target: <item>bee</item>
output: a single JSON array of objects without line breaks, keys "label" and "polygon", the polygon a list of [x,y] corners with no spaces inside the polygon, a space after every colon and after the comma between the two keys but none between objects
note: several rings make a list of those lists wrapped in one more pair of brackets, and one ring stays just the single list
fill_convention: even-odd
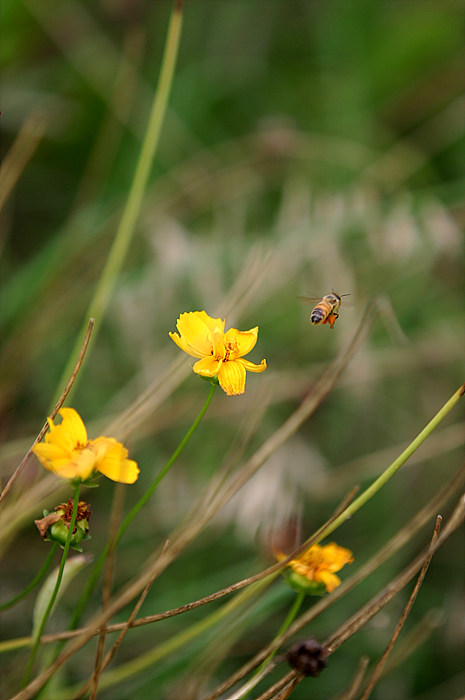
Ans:
[{"label": "bee", "polygon": [[[338,311],[341,304],[341,298],[344,296],[348,296],[350,294],[338,294],[333,289],[330,294],[325,295],[313,309],[310,315],[310,320],[313,325],[316,325],[329,323],[331,329],[332,329],[336,320],[339,316]],[[302,298],[307,301],[314,301],[319,298],[303,297]]]}]

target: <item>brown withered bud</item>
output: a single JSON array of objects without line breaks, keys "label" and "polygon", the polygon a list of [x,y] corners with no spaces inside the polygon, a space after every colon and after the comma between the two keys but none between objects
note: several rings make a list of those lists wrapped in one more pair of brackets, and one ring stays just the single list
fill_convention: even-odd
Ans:
[{"label": "brown withered bud", "polygon": [[[70,498],[67,503],[62,503],[55,507],[55,510],[66,524],[69,527],[71,521],[74,504],[74,499]],[[88,521],[91,514],[90,505],[83,501],[79,501],[78,506],[75,526],[73,532],[74,534],[76,531],[76,527],[80,521]]]},{"label": "brown withered bud", "polygon": [[293,645],[286,654],[286,658],[290,666],[305,676],[317,677],[320,673],[328,664],[328,657],[329,653],[327,649],[320,644],[316,639],[311,638],[304,640],[300,640]]},{"label": "brown withered bud", "polygon": [[[54,541],[64,547],[68,536],[74,504],[74,499],[69,499],[67,503],[63,503],[55,507],[55,512],[49,513],[45,510],[43,511],[44,517],[34,521],[44,541]],[[71,547],[81,552],[80,541],[89,538],[89,519],[91,514],[90,505],[83,501],[78,501],[77,515],[70,542]]]}]

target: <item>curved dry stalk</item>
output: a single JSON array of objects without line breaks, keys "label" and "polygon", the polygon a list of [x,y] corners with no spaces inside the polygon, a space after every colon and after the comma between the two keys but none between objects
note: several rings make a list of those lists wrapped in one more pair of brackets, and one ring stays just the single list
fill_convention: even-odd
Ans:
[{"label": "curved dry stalk", "polygon": [[277,662],[272,662],[269,666],[265,667],[255,676],[248,681],[226,698],[224,700],[239,700],[249,693],[271,670],[275,668]]},{"label": "curved dry stalk", "polygon": [[438,515],[430,547],[430,552],[425,561],[421,570],[415,586],[402,614],[397,624],[391,639],[386,649],[375,668],[369,683],[363,694],[361,700],[368,700],[374,687],[380,678],[389,656],[401,632],[407,618],[418,594],[420,588],[422,584],[433,555],[433,547],[438,537],[442,522],[442,516]]},{"label": "curved dry stalk", "polygon": [[266,659],[269,654],[286,642],[312,620],[364,580],[375,571],[399,549],[411,539],[430,519],[437,510],[449,497],[463,480],[465,469],[465,463],[446,487],[437,495],[398,532],[388,541],[385,546],[353,575],[347,579],[329,596],[320,600],[296,620],[280,638],[274,640],[260,651],[251,659],[202,700],[215,700],[224,692],[234,685]]},{"label": "curved dry stalk", "polygon": [[[461,524],[465,518],[465,494],[460,499],[443,532],[428,549],[426,553],[420,555],[398,576],[393,579],[384,589],[334,632],[328,640],[324,641],[323,645],[331,654],[344,642],[357,632],[399,592],[425,563]],[[219,686],[202,700],[214,700],[267,657],[270,652],[285,642],[316,616],[314,609],[319,608],[329,607],[318,603],[303,615],[279,638],[258,654],[239,671]],[[339,589],[330,596],[334,599]],[[320,603],[325,603],[330,599],[328,598]]]},{"label": "curved dry stalk", "polygon": [[280,679],[255,700],[284,700],[290,696],[290,694],[297,685],[304,677],[299,672],[293,669]]},{"label": "curved dry stalk", "polygon": [[[236,591],[251,585],[260,580],[276,575],[293,559],[297,557],[310,547],[318,537],[320,532],[334,520],[356,494],[358,488],[354,488],[343,500],[337,508],[331,518],[322,525],[319,530],[310,537],[282,560],[254,575],[228,586],[200,599],[173,609],[138,619],[133,619],[142,605],[136,605],[134,615],[130,616],[129,621],[106,626],[104,630],[106,634],[141,626],[147,625],[185,613],[226,596]],[[42,644],[54,643],[60,641],[64,641],[78,637],[88,630],[88,627],[59,633],[44,635],[41,640]],[[20,648],[29,645],[30,638],[15,639],[15,648]],[[161,553],[165,552],[169,543],[168,539]],[[100,630],[95,630],[93,636],[100,634]],[[147,592],[153,580],[146,587]],[[0,651],[2,646],[0,642]]]},{"label": "curved dry stalk", "polygon": [[448,521],[443,531],[428,548],[426,552],[419,555],[396,577],[383,589],[336,630],[323,644],[331,654],[358,631],[392,599],[409,581],[425,563],[442,545],[447,539],[463,522],[465,518],[465,495],[462,495],[454,511]]},{"label": "curved dry stalk", "polygon": [[269,458],[273,453],[287,441],[316,410],[329,394],[355,352],[366,337],[377,315],[374,301],[368,305],[364,315],[347,349],[339,354],[304,398],[300,405],[289,417],[262,445],[231,479],[227,482],[214,501],[210,504],[201,503],[200,508],[212,508],[215,512],[225,505],[230,499],[256,472]]},{"label": "curved dry stalk", "polygon": [[339,354],[331,364],[313,389],[304,399],[302,403],[277,431],[258,449],[211,504],[196,513],[196,517],[173,536],[172,544],[166,553],[157,556],[155,560],[150,561],[143,572],[135,577],[106,610],[97,614],[86,629],[75,641],[70,643],[50,666],[36,677],[25,689],[15,696],[14,700],[26,700],[34,695],[66,660],[83,647],[96,631],[120,610],[133,600],[144,588],[148,582],[162,573],[184,549],[203,529],[216,513],[266,461],[311,415],[330,392],[354,353],[366,336],[376,316],[372,302],[368,307],[347,349]]},{"label": "curved dry stalk", "polygon": [[[75,366],[65,387],[50,415],[51,420],[55,417],[62,406],[72,387],[78,374],[79,370],[81,366],[87,349],[95,322],[94,318],[90,317],[85,337],[78,356]],[[0,503],[2,502],[16,481],[27,462],[32,452],[34,445],[42,440],[48,429],[48,422],[46,422],[26,454],[8,481],[0,496]]]}]

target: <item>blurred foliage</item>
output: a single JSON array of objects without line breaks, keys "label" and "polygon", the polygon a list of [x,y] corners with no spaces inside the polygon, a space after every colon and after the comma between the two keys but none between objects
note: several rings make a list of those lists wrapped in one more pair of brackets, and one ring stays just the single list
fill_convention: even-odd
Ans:
[{"label": "blurred foliage", "polygon": [[[380,316],[371,334],[317,414],[264,465],[203,533],[154,584],[141,614],[161,611],[203,596],[269,564],[268,531],[301,512],[305,536],[321,524],[352,485],[365,486],[388,465],[387,449],[397,455],[463,381],[463,113],[463,3],[453,0],[297,0],[195,1],[186,3],[180,54],[168,115],[135,239],[99,335],[86,362],[72,403],[92,426],[93,435],[114,423],[143,469],[139,482],[126,492],[126,509],[137,500],[176,446],[207,395],[207,387],[187,371],[164,392],[163,382],[180,353],[167,337],[181,311],[201,309],[226,316],[226,326],[261,328],[252,361],[268,358],[267,373],[248,377],[245,396],[230,398],[220,394],[183,455],[121,543],[117,558],[115,588],[123,585],[162,542],[201,495],[210,476],[227,462],[232,468],[270,435],[300,402],[330,360],[347,345],[368,301],[380,296]],[[43,423],[101,271],[126,198],[156,84],[171,2],[135,0],[3,0],[1,154],[5,158],[20,133],[33,144],[29,160],[17,172],[17,183],[0,214],[2,298],[1,420],[3,444],[1,472],[3,484]],[[459,623],[464,574],[463,534],[456,534],[435,557],[403,634],[432,614],[435,622],[426,641],[380,682],[373,698],[450,698],[464,692],[463,660],[464,630]],[[456,411],[420,450],[419,457],[337,534],[338,542],[354,551],[357,568],[449,480],[460,464],[463,429]],[[361,655],[380,657],[408,595],[404,593],[330,659],[332,670],[298,687],[292,698],[327,698],[347,687]],[[209,636],[143,674],[98,694],[103,698],[175,699],[193,682]],[[218,683],[272,638],[293,599],[283,583],[276,583],[250,613],[214,676]],[[21,589],[42,565],[45,548],[31,521],[59,501],[43,496],[19,514],[15,543],[3,553],[7,596]],[[323,639],[412,558],[430,537],[425,531],[381,570],[315,622],[309,633]],[[115,663],[134,658],[209,612],[203,609],[131,632]],[[332,288],[348,296],[333,331],[308,324],[310,309],[295,297],[324,295]],[[97,555],[105,543],[113,487],[108,483],[90,494],[92,539],[85,549]],[[31,596],[5,616],[4,637],[30,634]],[[93,655],[84,649],[67,666],[61,681],[76,683],[93,671]],[[64,629],[80,589],[74,580],[51,627]],[[148,388],[151,393],[140,418],[132,422],[124,411]],[[36,463],[21,477],[24,486],[44,476]],[[11,678],[19,677],[26,651],[11,657]],[[20,502],[21,486],[7,504]]]}]

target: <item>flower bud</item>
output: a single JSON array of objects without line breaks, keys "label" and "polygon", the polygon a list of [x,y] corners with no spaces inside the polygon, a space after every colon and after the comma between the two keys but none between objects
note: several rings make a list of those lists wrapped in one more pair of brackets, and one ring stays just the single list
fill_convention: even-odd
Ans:
[{"label": "flower bud", "polygon": [[[67,539],[73,511],[74,503],[73,499],[69,499],[66,504],[63,503],[55,507],[55,513],[49,513],[45,510],[43,511],[44,517],[34,521],[44,541],[55,541],[63,548]],[[89,524],[89,520],[91,513],[89,505],[83,501],[79,501],[76,519],[70,543],[70,546],[77,551],[83,551],[79,544],[84,539],[88,539]]]}]

